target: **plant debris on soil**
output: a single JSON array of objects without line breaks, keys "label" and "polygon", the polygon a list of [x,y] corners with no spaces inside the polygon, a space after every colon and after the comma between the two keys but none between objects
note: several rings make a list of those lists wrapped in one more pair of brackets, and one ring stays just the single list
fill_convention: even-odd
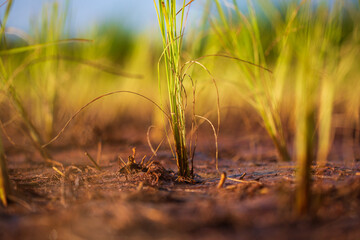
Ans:
[{"label": "plant debris on soil", "polygon": [[[176,163],[169,150],[159,150],[154,157],[144,142],[123,143],[119,145],[112,143],[104,144],[100,163],[101,170],[97,170],[81,150],[64,148],[53,152],[55,159],[60,160],[64,167],[50,167],[40,160],[31,159],[24,153],[13,153],[8,155],[10,178],[14,191],[8,208],[0,208],[0,239],[244,239],[360,239],[360,165],[357,161],[348,166],[341,161],[331,161],[324,167],[313,166],[313,201],[311,215],[301,218],[295,216],[293,207],[295,185],[294,178],[296,169],[294,163],[278,163],[272,160],[276,157],[274,149],[264,147],[260,158],[258,152],[252,152],[241,147],[235,150],[224,138],[221,142],[223,154],[219,162],[219,173],[216,169],[211,150],[200,146],[200,151],[195,155],[194,170],[196,177],[192,183],[176,181]],[[252,155],[245,158],[237,156],[239,153]],[[219,184],[222,172],[227,173],[222,176],[224,182]],[[126,163],[121,156],[129,156]],[[96,154],[95,147],[88,152]]]},{"label": "plant debris on soil", "polygon": [[119,171],[120,174],[124,174],[128,180],[128,176],[132,176],[132,181],[142,181],[141,184],[145,183],[151,186],[155,186],[159,184],[159,180],[162,181],[170,181],[174,179],[174,172],[167,170],[163,167],[161,163],[157,162],[158,161],[151,160],[152,158],[146,162],[145,161],[146,155],[142,158],[141,162],[137,163],[135,159],[136,152],[136,148],[132,148],[133,154],[128,157],[127,163],[124,162],[120,156],[119,158],[124,165]]}]

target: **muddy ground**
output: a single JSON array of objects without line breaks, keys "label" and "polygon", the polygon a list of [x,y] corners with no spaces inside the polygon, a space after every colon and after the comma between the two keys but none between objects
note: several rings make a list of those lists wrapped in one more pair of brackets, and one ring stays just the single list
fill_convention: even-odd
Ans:
[{"label": "muddy ground", "polygon": [[[225,132],[219,139],[220,154],[219,167],[220,172],[226,172],[229,177],[221,188],[217,188],[220,178],[215,166],[213,141],[211,132],[202,136],[194,162],[195,183],[176,183],[176,164],[169,149],[161,147],[151,166],[148,160],[152,154],[146,142],[146,132],[133,130],[131,134],[122,134],[121,140],[108,138],[103,141],[100,165],[101,170],[97,170],[93,163],[83,154],[86,150],[96,160],[98,145],[93,144],[80,148],[73,146],[52,147],[51,151],[55,159],[64,165],[53,168],[43,163],[41,159],[28,153],[11,149],[7,151],[10,176],[14,194],[8,208],[0,208],[0,239],[217,239],[360,239],[360,162],[356,160],[344,161],[336,151],[332,151],[331,160],[326,167],[320,168],[313,165],[313,192],[312,215],[299,218],[294,214],[294,180],[295,170],[294,163],[278,163],[270,141],[262,133],[256,137],[249,135],[235,136]],[[126,162],[128,157],[132,155],[132,147],[136,147],[135,159],[139,164],[145,154],[143,169],[124,168],[119,156]]]}]

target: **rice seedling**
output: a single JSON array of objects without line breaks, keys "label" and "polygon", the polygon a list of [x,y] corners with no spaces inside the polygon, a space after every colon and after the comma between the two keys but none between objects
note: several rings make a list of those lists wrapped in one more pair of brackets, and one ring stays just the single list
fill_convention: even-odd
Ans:
[{"label": "rice seedling", "polygon": [[[274,69],[270,75],[259,68],[252,68],[246,64],[240,64],[241,87],[243,87],[248,101],[260,115],[265,127],[276,147],[280,159],[290,159],[279,112],[287,113],[289,118],[294,119],[295,135],[294,151],[298,167],[297,176],[297,189],[296,206],[298,213],[302,214],[309,211],[311,203],[311,175],[310,170],[311,164],[315,162],[315,154],[318,165],[325,166],[331,146],[334,133],[332,117],[335,105],[343,105],[344,97],[353,95],[346,94],[344,89],[345,83],[354,71],[354,65],[358,51],[356,36],[356,24],[349,23],[345,26],[354,26],[354,30],[344,31],[344,15],[348,9],[356,9],[356,3],[337,1],[331,4],[324,2],[317,3],[304,0],[297,3],[293,2],[285,5],[281,10],[272,1],[256,1],[268,20],[267,24],[262,18],[262,24],[269,27],[265,30],[260,28],[259,14],[252,5],[252,1],[248,1],[248,14],[241,12],[236,1],[232,1],[232,8],[228,11],[221,5],[220,1],[215,1],[220,19],[212,24],[222,46],[229,54],[263,67]],[[357,111],[353,99],[352,108],[349,104],[345,109],[353,113]],[[355,13],[349,15],[356,20]]]},{"label": "rice seedling", "polygon": [[[167,89],[169,98],[170,116],[170,124],[173,135],[175,147],[175,154],[180,177],[185,178],[190,178],[190,172],[186,142],[185,116],[183,94],[183,76],[181,72],[181,60],[182,40],[184,31],[185,19],[185,11],[186,1],[184,0],[180,11],[178,12],[176,8],[177,7],[176,0],[164,1],[160,0],[157,2],[154,0],[154,3],[156,10],[162,38],[164,50],[163,55],[165,66],[167,85]],[[178,14],[180,19],[180,24],[178,18]]]},{"label": "rice seedling", "polygon": [[[61,61],[59,77],[62,81],[58,88],[57,111],[61,113],[57,118],[57,126],[64,124],[67,119],[72,113],[92,99],[105,93],[123,89],[144,94],[152,99],[158,101],[156,78],[157,76],[156,66],[158,57],[161,53],[161,45],[147,34],[143,33],[133,33],[131,29],[118,23],[112,22],[105,22],[93,27],[88,31],[78,33],[82,38],[93,39],[92,44],[81,44],[66,46],[63,49],[62,55],[69,56],[69,61]],[[147,119],[153,114],[159,113],[153,109],[151,104],[148,104],[141,99],[128,94],[125,98],[121,97],[113,97],[102,100],[92,106],[92,110],[84,112],[80,117],[78,123],[82,121],[88,124],[86,127],[81,124],[76,125],[76,131],[89,131],[88,141],[92,141],[91,133],[91,129],[95,127],[101,130],[114,124],[114,121],[122,121]],[[73,132],[68,132],[68,136],[77,134]],[[78,59],[78,61],[71,61],[71,59]]]},{"label": "rice seedling", "polygon": [[[282,41],[286,40],[286,48],[280,48],[278,66],[274,72],[276,76],[282,79],[295,79],[294,84],[287,84],[287,91],[294,94],[295,107],[290,115],[294,118],[295,134],[295,142],[294,149],[298,168],[297,175],[297,189],[296,206],[298,214],[306,214],[311,208],[311,165],[316,161],[321,166],[325,165],[331,147],[335,129],[333,127],[333,112],[336,104],[342,105],[346,94],[343,88],[348,78],[354,70],[358,49],[352,35],[348,36],[343,29],[344,12],[346,4],[340,1],[335,1],[330,7],[326,2],[315,5],[313,1],[302,1],[299,5],[294,6],[293,10],[289,10],[290,16],[282,25],[287,26],[291,23],[291,27]],[[345,108],[352,112],[356,109],[349,105]],[[277,32],[281,32],[281,23],[277,24]],[[293,99],[288,94],[285,99]]]},{"label": "rice seedling", "polygon": [[[258,17],[251,1],[248,1],[248,16],[241,11],[236,0],[232,0],[234,14],[230,14],[226,15],[226,10],[219,0],[215,0],[216,5],[219,16],[219,20],[214,22],[212,25],[224,50],[239,61],[239,66],[240,72],[238,73],[239,85],[242,89],[244,95],[244,99],[257,111],[261,118],[265,128],[273,142],[278,154],[279,161],[289,161],[290,157],[287,146],[280,115],[279,102],[279,97],[277,93],[282,87],[281,82],[274,78],[273,73],[267,68],[268,64],[259,27]],[[283,58],[280,55],[279,59]]]},{"label": "rice seedling", "polygon": [[[55,46],[61,44],[77,41],[81,42],[86,40],[80,39],[54,40],[54,41],[17,47],[8,49],[5,39],[5,27],[13,2],[12,0],[8,0],[6,9],[2,23],[0,33],[0,45],[2,49],[0,52],[0,77],[3,91],[13,106],[20,117],[25,127],[24,131],[31,141],[31,142],[40,154],[44,160],[50,163],[54,163],[51,156],[47,150],[42,147],[44,143],[43,137],[42,135],[34,123],[24,104],[24,102],[20,96],[17,89],[14,84],[15,78],[24,71],[33,63],[44,61],[36,52],[37,50]],[[16,58],[16,54],[28,54],[23,61],[18,62],[14,68],[12,57]]]},{"label": "rice seedling", "polygon": [[[60,86],[64,84],[63,78],[60,74],[59,68],[61,67],[61,61],[45,61],[45,62],[34,65],[28,68],[30,81],[32,82],[31,87],[31,91],[33,91],[31,102],[34,107],[33,110],[32,117],[36,126],[44,126],[41,133],[44,139],[49,140],[53,134],[56,99],[58,98]],[[33,26],[38,26],[33,29],[35,42],[44,43],[59,41],[62,37],[66,37],[65,28],[67,13],[67,6],[63,12],[60,9],[58,2],[55,1],[51,7],[44,5],[41,16],[40,23],[34,23]],[[40,49],[33,54],[39,58],[43,58],[45,59],[60,55],[60,45],[53,45],[46,48]]]},{"label": "rice seedling", "polygon": [[[10,191],[10,187],[9,178],[6,165],[6,161],[2,142],[2,137],[0,134],[0,199],[1,203],[5,206],[7,206],[7,201],[8,195]],[[4,43],[5,38],[4,34],[5,30],[5,24],[7,20],[9,12],[10,12],[12,2],[10,1],[7,6],[5,13],[4,18],[2,21],[0,31],[0,45],[1,47]],[[1,58],[0,59],[0,66],[2,75],[6,74],[6,70],[3,68],[5,68]],[[3,79],[6,76],[2,76]]]},{"label": "rice seedling", "polygon": [[[295,95],[296,97],[295,120],[296,129],[295,138],[295,142],[296,158],[298,163],[297,184],[297,210],[300,214],[304,214],[310,210],[311,202],[311,177],[310,168],[315,159],[316,148],[315,150],[316,131],[318,136],[317,143],[317,162],[320,166],[324,166],[327,161],[327,157],[331,146],[332,118],[335,101],[343,101],[342,96],[341,87],[351,71],[354,62],[356,62],[356,57],[358,50],[351,37],[347,40],[342,30],[343,20],[344,3],[338,0],[330,7],[324,3],[314,7],[309,0],[300,10],[299,16],[295,22],[298,31],[291,40],[296,58],[294,65],[296,77]],[[298,49],[295,53],[295,43]],[[336,95],[341,98],[336,99]]]}]

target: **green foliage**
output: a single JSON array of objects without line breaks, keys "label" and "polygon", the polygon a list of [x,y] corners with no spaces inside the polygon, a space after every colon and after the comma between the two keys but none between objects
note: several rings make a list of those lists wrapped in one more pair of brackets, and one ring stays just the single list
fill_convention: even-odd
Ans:
[{"label": "green foliage", "polygon": [[190,172],[186,144],[185,113],[184,102],[182,95],[183,89],[183,75],[181,71],[181,60],[182,42],[184,27],[184,19],[186,0],[183,1],[183,6],[179,13],[180,17],[180,24],[177,18],[178,12],[176,8],[176,0],[165,1],[159,0],[157,4],[155,0],[154,3],[156,10],[164,48],[163,56],[164,60],[167,84],[167,90],[169,98],[170,114],[171,118],[170,123],[174,139],[175,149],[175,153],[179,172],[179,176],[187,178],[190,177]]},{"label": "green foliage", "polygon": [[[0,202],[5,206],[7,206],[7,201],[10,191],[10,185],[9,178],[6,165],[6,161],[1,136],[0,137]],[[12,0],[10,0],[8,3],[2,23],[0,31],[0,46],[2,45],[6,45],[5,40],[5,26],[12,4]],[[3,63],[2,59],[0,57],[0,71],[1,83],[1,87],[4,88],[6,83],[7,83],[7,76],[8,78],[7,72]]]},{"label": "green foliage", "polygon": [[[219,0],[215,0],[216,5],[219,15],[219,22],[213,25],[218,37],[224,48],[230,55],[243,60],[239,62],[239,70],[237,75],[238,79],[238,85],[244,95],[246,100],[257,112],[260,116],[264,125],[278,152],[279,159],[283,161],[289,161],[290,157],[287,148],[280,115],[279,106],[279,101],[280,97],[278,96],[283,84],[275,78],[271,72],[265,69],[268,65],[266,57],[266,52],[263,46],[262,37],[259,26],[259,18],[250,0],[249,2],[248,17],[240,10],[235,0],[232,2],[234,7],[234,13],[227,17],[224,9]],[[281,54],[276,61],[280,61],[283,57]]]},{"label": "green foliage", "polygon": [[[336,1],[331,5],[324,1],[316,4],[312,1],[289,2],[278,7],[271,1],[254,1],[257,7],[252,7],[253,1],[248,1],[249,7],[247,15],[238,8],[236,0],[232,2],[232,8],[226,9],[216,0],[216,6],[219,14],[218,21],[213,27],[224,50],[232,55],[257,65],[273,69],[272,74],[267,74],[260,68],[248,66],[247,64],[239,63],[240,68],[238,85],[248,101],[260,115],[266,129],[273,140],[281,158],[285,159],[289,157],[286,148],[286,143],[280,118],[280,113],[285,114],[285,118],[293,120],[295,138],[294,143],[295,156],[298,165],[297,180],[297,209],[299,213],[306,213],[310,208],[311,190],[311,181],[310,167],[316,156],[317,162],[321,165],[325,164],[330,150],[335,129],[333,120],[334,110],[336,105],[340,106],[345,109],[344,118],[338,118],[336,122],[358,122],[359,105],[353,96],[355,91],[351,91],[347,87],[351,85],[354,89],[359,89],[359,83],[351,80],[360,73],[356,65],[360,48],[358,35],[359,23],[358,5],[353,2]],[[345,120],[349,115],[353,120]],[[261,10],[263,14],[255,13]]]},{"label": "green foliage", "polygon": [[295,143],[296,157],[298,164],[298,188],[297,199],[298,203],[297,207],[299,212],[303,213],[310,209],[310,180],[311,182],[310,165],[313,163],[315,151],[315,137],[317,132],[318,139],[317,160],[318,164],[325,165],[331,145],[332,126],[333,112],[335,104],[336,96],[343,96],[342,87],[354,67],[359,49],[351,36],[344,35],[343,30],[343,14],[346,6],[344,2],[340,1],[336,1],[331,9],[324,3],[315,7],[311,5],[311,2],[307,2],[300,6],[299,15],[294,22],[294,27],[299,30],[289,38],[289,43],[293,52],[294,59],[288,71],[293,71],[296,77],[295,92],[296,99],[295,116],[296,131],[295,134]]},{"label": "green foliage", "polygon": [[[34,121],[36,126],[43,126],[42,134],[44,139],[49,140],[53,134],[55,112],[55,107],[58,93],[57,88],[58,90],[63,83],[63,79],[59,77],[60,64],[59,61],[46,61],[29,67],[29,77],[32,84],[31,88],[34,98],[31,103],[36,106],[33,111],[32,118]],[[61,40],[66,35],[65,31],[65,27],[67,16],[67,10],[61,11],[57,2],[54,2],[51,7],[44,5],[40,23],[32,25],[37,26],[34,30],[34,41],[41,44],[56,43],[44,48],[42,48],[32,54],[37,58],[41,58],[48,59],[60,55],[61,47],[57,42]]]}]

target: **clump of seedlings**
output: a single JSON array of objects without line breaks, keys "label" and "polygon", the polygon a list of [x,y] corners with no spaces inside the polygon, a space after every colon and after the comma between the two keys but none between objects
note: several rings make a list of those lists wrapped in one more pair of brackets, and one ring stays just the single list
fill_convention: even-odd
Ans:
[{"label": "clump of seedlings", "polygon": [[[210,72],[204,65],[198,62],[201,58],[182,63],[183,35],[184,36],[186,19],[185,14],[185,8],[189,6],[193,1],[181,1],[180,10],[177,9],[177,0],[164,1],[160,0],[154,1],[154,3],[158,19],[163,45],[163,51],[160,60],[164,60],[165,75],[167,87],[168,101],[170,113],[167,115],[173,138],[173,148],[170,144],[170,146],[177,163],[178,171],[178,181],[185,182],[191,182],[194,177],[193,170],[193,159],[196,146],[193,146],[193,136],[200,124],[196,123],[195,118],[199,118],[203,122],[209,123],[214,133],[216,149],[216,166],[218,171],[218,150],[217,139],[219,130],[220,120],[219,99],[217,85]],[[197,65],[203,69],[211,77],[216,89],[217,99],[217,110],[218,124],[217,131],[209,119],[195,114],[196,83],[187,72],[192,65]],[[187,143],[186,124],[185,112],[187,104],[187,95],[184,83],[186,78],[190,79],[192,85],[193,95],[192,128],[190,136],[190,144]],[[159,60],[158,71],[160,94],[161,92],[160,69],[160,62]]]},{"label": "clump of seedlings", "polygon": [[[169,98],[170,112],[170,125],[173,135],[176,159],[179,172],[179,177],[184,178],[190,178],[190,172],[187,149],[186,142],[185,115],[183,93],[184,88],[183,85],[183,80],[181,70],[181,58],[182,42],[184,29],[185,11],[186,1],[184,0],[182,9],[179,11],[175,8],[177,7],[176,0],[166,1],[159,0],[158,3],[154,0],[154,4],[156,9],[162,38],[164,51],[163,53]],[[180,13],[180,23],[179,25],[177,17]]]}]

